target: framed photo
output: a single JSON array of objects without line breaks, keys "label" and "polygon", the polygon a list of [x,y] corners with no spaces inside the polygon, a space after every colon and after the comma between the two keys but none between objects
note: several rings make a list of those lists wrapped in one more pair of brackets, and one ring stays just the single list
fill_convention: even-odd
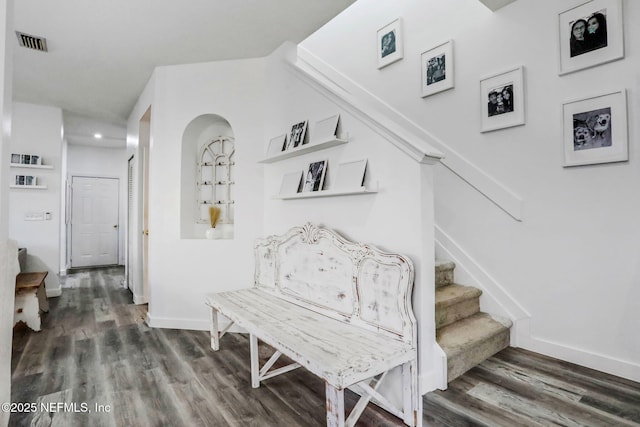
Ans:
[{"label": "framed photo", "polygon": [[286,146],[286,134],[283,134],[276,137],[270,139],[267,149],[266,155],[267,157],[275,155],[282,151],[284,151]]},{"label": "framed photo", "polygon": [[453,76],[454,78],[453,57],[453,41],[450,40],[431,49],[421,54],[421,68],[422,98],[454,87]]},{"label": "framed photo", "polygon": [[619,59],[624,58],[622,0],[591,0],[559,14],[559,25],[558,29],[560,53],[559,74],[562,75]]},{"label": "framed photo", "polygon": [[524,97],[524,88],[523,67],[518,67],[486,78],[480,80],[481,117],[481,131],[484,132],[521,125],[525,124]]},{"label": "framed photo", "polygon": [[564,167],[624,161],[628,160],[628,147],[626,95],[625,90],[619,91],[563,103]]},{"label": "framed photo", "polygon": [[284,146],[283,151],[293,148],[297,147],[306,143],[305,138],[307,126],[307,120],[292,125],[288,140],[285,142]]},{"label": "framed photo", "polygon": [[402,20],[400,17],[377,31],[377,47],[378,69],[382,68],[403,58]]},{"label": "framed photo", "polygon": [[15,185],[25,185],[25,176],[23,175],[16,175],[15,180]]},{"label": "framed photo", "polygon": [[31,164],[31,157],[30,155],[22,154],[20,163],[23,164]]},{"label": "framed photo", "polygon": [[309,165],[305,174],[303,187],[302,192],[318,191],[322,190],[324,183],[325,176],[327,167],[327,160],[323,160],[321,161],[314,162]]},{"label": "framed photo", "polygon": [[302,176],[302,171],[298,171],[290,173],[284,175],[282,181],[279,195],[288,195],[298,193],[300,189],[300,185]]},{"label": "framed photo", "polygon": [[20,164],[21,159],[21,155],[19,154],[14,154],[16,153],[12,154],[11,155],[11,163],[14,164]]},{"label": "framed photo", "polygon": [[26,176],[25,177],[25,183],[24,185],[28,186],[32,186],[36,185],[36,178],[37,177],[28,175]]},{"label": "framed photo", "polygon": [[364,179],[367,163],[367,159],[365,159],[339,164],[335,184],[335,188],[346,189],[352,189],[361,187],[364,183]]},{"label": "framed photo", "polygon": [[339,114],[335,115],[327,118],[316,122],[313,131],[312,136],[315,141],[322,142],[330,140],[336,138],[339,119]]},{"label": "framed photo", "polygon": [[31,155],[30,162],[31,165],[40,165],[41,163],[41,157],[37,155]]}]

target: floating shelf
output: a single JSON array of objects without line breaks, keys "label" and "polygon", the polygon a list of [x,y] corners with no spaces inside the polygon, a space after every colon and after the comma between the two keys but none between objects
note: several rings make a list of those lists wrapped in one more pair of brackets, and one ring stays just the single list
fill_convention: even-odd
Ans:
[{"label": "floating shelf", "polygon": [[13,189],[47,189],[47,186],[43,185],[10,185],[10,188]]},{"label": "floating shelf", "polygon": [[16,168],[24,168],[43,169],[53,169],[53,165],[34,165],[28,164],[10,163],[10,166]]},{"label": "floating shelf", "polygon": [[314,152],[320,150],[347,143],[349,139],[343,139],[335,138],[327,141],[316,143],[310,143],[303,145],[294,148],[263,159],[258,162],[267,164],[308,153]]},{"label": "floating shelf", "polygon": [[326,190],[311,192],[306,192],[283,195],[279,195],[273,196],[273,199],[278,199],[285,200],[309,198],[327,197],[340,196],[353,195],[372,194],[378,192],[377,186],[375,189],[369,188],[363,186],[363,187],[347,189]]}]

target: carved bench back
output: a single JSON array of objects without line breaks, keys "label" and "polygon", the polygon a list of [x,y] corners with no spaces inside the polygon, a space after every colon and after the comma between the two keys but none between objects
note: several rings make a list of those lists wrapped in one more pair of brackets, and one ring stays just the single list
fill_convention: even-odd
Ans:
[{"label": "carved bench back", "polygon": [[257,241],[255,247],[256,266],[255,277],[255,286],[272,293],[288,301],[335,319],[395,338],[416,345],[416,324],[411,304],[411,295],[414,275],[412,262],[404,256],[385,253],[372,246],[348,241],[331,230],[307,223],[302,227],[294,227],[284,235],[268,237]]}]

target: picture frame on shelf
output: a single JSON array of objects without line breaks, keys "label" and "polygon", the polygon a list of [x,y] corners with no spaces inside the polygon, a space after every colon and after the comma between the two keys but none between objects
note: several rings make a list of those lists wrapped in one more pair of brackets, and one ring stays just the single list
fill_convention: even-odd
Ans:
[{"label": "picture frame on shelf", "polygon": [[25,178],[25,184],[23,185],[29,186],[33,186],[37,185],[37,178],[34,176],[30,175],[26,175]]},{"label": "picture frame on shelf", "polygon": [[33,165],[41,165],[41,157],[38,155],[31,155],[30,160],[30,164]]},{"label": "picture frame on shelf", "polygon": [[349,162],[341,163],[338,166],[335,183],[335,189],[355,189],[364,186],[364,180],[367,164],[367,159],[358,160]]},{"label": "picture frame on shelf", "polygon": [[313,130],[312,137],[315,141],[322,142],[337,138],[337,133],[340,114],[336,114],[327,118],[317,121],[314,126]]},{"label": "picture frame on shelf", "polygon": [[21,159],[20,164],[28,165],[31,164],[31,155],[25,154],[21,154]]},{"label": "picture frame on shelf", "polygon": [[283,151],[303,145],[306,143],[305,139],[308,121],[305,120],[292,125],[289,135],[288,141],[285,143]]},{"label": "picture frame on shelf", "polygon": [[297,171],[295,172],[288,173],[283,176],[279,194],[281,195],[289,195],[297,193],[300,191],[300,185],[302,177],[302,171]]},{"label": "picture frame on shelf", "polygon": [[266,155],[266,157],[272,156],[277,154],[285,150],[286,146],[287,137],[286,133],[272,138],[271,138],[268,144]]},{"label": "picture frame on shelf", "polygon": [[304,175],[303,192],[320,191],[324,188],[323,187],[328,163],[327,159],[310,163]]},{"label": "picture frame on shelf", "polygon": [[11,156],[11,163],[14,164],[20,164],[21,162],[21,154],[12,153]]},{"label": "picture frame on shelf", "polygon": [[524,68],[521,66],[481,79],[480,84],[481,114],[481,132],[486,132],[525,124],[524,76]]},{"label": "picture frame on shelf", "polygon": [[626,90],[622,90],[566,102],[563,105],[563,127],[564,167],[627,161],[628,157],[628,138]]},{"label": "picture frame on shelf", "polygon": [[16,175],[15,178],[15,185],[20,186],[24,186],[25,184],[25,175]]},{"label": "picture frame on shelf", "polygon": [[423,98],[452,88],[454,87],[454,70],[453,47],[453,41],[449,40],[426,51],[421,54],[421,95]]},{"label": "picture frame on shelf", "polygon": [[383,68],[403,58],[403,43],[402,20],[401,18],[397,18],[377,31],[377,45],[376,43],[378,69]]},{"label": "picture frame on shelf", "polygon": [[559,62],[559,76],[623,58],[624,56],[622,0],[591,0],[562,12],[558,16]]}]

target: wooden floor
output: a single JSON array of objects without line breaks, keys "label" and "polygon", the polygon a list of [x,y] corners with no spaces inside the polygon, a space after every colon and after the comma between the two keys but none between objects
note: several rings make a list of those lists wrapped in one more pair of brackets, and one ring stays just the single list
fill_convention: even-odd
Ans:
[{"label": "wooden floor", "polygon": [[[12,402],[37,404],[37,411],[11,413],[10,426],[279,426],[325,426],[324,386],[318,378],[302,369],[265,381],[258,390],[250,387],[248,338],[241,334],[225,334],[220,352],[210,351],[208,332],[150,329],[143,323],[146,307],[133,305],[130,292],[120,286],[124,271],[120,267],[70,273],[63,285],[62,297],[50,299],[50,312],[44,315],[43,331],[35,333],[20,325],[15,328],[12,365]],[[640,384],[607,375],[517,349],[507,349],[451,383],[447,391],[425,395],[425,425],[446,426],[640,426]],[[357,426],[397,426],[399,420],[370,404]],[[349,391],[346,395],[348,408],[353,406],[355,398]],[[49,411],[40,410],[41,403],[48,405]],[[264,347],[263,360],[269,355]]]}]

